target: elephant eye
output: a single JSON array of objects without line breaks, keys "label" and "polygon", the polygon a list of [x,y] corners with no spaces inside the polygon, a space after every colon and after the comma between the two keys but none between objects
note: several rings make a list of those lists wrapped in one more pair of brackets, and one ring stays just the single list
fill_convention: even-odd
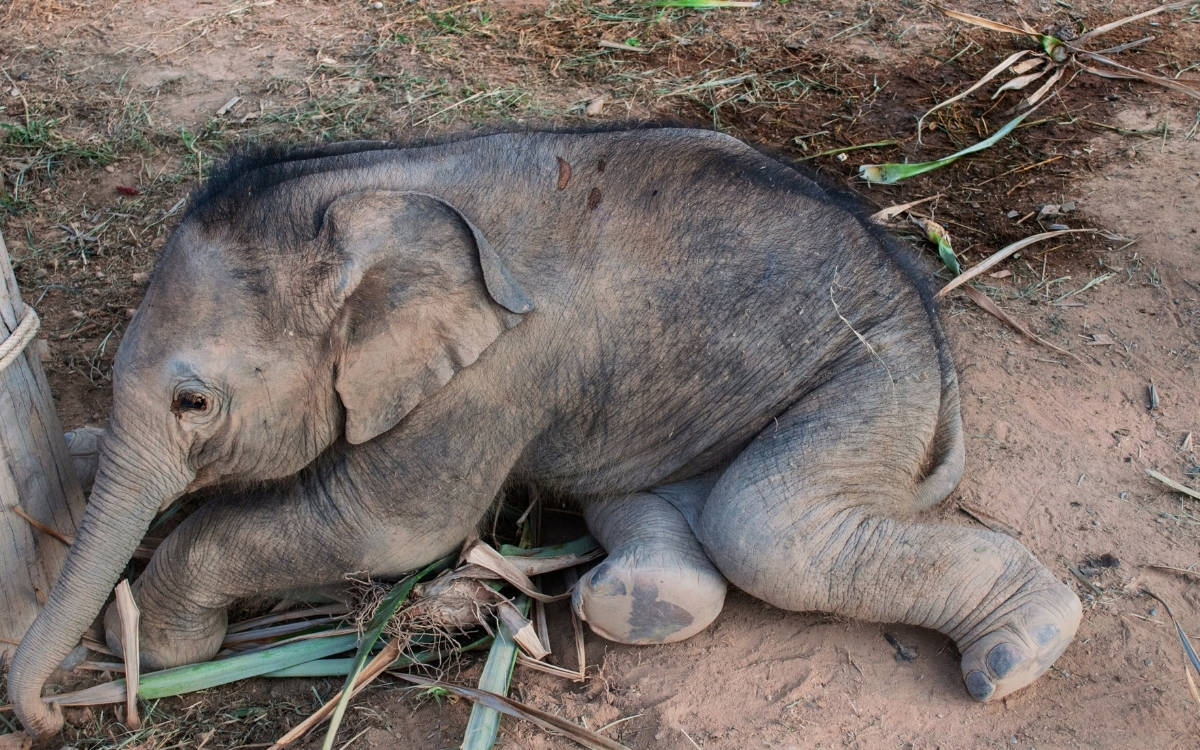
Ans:
[{"label": "elephant eye", "polygon": [[204,394],[186,391],[179,394],[176,398],[172,406],[172,410],[176,415],[180,415],[183,411],[204,413],[209,408],[209,400]]}]

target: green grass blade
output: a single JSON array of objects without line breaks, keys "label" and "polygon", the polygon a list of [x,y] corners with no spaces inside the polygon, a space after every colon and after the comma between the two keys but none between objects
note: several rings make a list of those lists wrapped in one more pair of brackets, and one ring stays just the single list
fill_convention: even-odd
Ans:
[{"label": "green grass blade", "polygon": [[[518,651],[512,635],[504,626],[497,624],[497,634],[489,652],[478,686],[482,690],[507,696]],[[490,750],[493,746],[497,736],[501,714],[493,708],[474,703],[460,750]],[[522,594],[513,599],[515,605],[522,615],[528,616],[530,608],[530,599]]]},{"label": "green grass blade", "polygon": [[[179,695],[265,674],[327,657],[353,648],[357,639],[353,634],[295,642],[268,649],[234,656],[216,661],[182,666],[141,675],[138,694],[140,698],[153,699]],[[103,699],[110,694],[123,695],[125,680],[121,679],[68,694],[55,696],[53,702],[63,705],[92,705],[98,702],[112,702]]]},{"label": "green grass blade", "polygon": [[859,168],[859,176],[869,182],[879,184],[892,184],[911,177],[943,167],[966,155],[986,149],[994,145],[1011,132],[1030,114],[1037,108],[1028,110],[1007,123],[988,138],[953,154],[934,161],[915,163],[893,163],[862,165]]},{"label": "green grass blade", "polygon": [[419,572],[404,578],[394,584],[382,601],[364,631],[360,640],[338,702],[331,717],[328,729],[321,750],[332,750],[337,730],[348,706],[355,682],[367,659],[387,624],[418,582],[432,572],[445,568],[454,560],[452,555],[432,563]]}]

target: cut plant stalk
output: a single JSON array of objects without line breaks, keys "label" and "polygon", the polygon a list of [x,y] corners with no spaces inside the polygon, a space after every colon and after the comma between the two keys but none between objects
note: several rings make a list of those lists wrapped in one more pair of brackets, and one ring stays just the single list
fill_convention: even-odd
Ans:
[{"label": "cut plant stalk", "polygon": [[115,588],[115,596],[121,628],[121,642],[124,658],[126,689],[126,714],[125,725],[132,730],[141,729],[141,721],[138,715],[137,704],[140,670],[140,660],[139,627],[140,613],[133,596],[127,579],[122,579]]},{"label": "cut plant stalk", "polygon": [[[147,700],[178,695],[253,677],[348,676],[347,682],[364,672],[364,661],[379,637],[373,626],[386,625],[418,580],[448,566],[454,558],[448,556],[394,585],[363,636],[337,627],[294,635],[279,642],[217,660],[141,675],[136,690],[127,689],[128,679],[120,679],[75,692],[46,698],[48,702],[69,706],[99,705],[123,702],[132,694]],[[513,567],[520,578],[563,569],[596,559],[605,553],[593,538],[586,536],[562,545],[529,549],[504,545],[504,558],[492,551],[502,562],[496,566],[508,574]],[[230,644],[261,641],[315,628],[336,626],[347,611],[345,605],[337,604],[265,616],[230,626]],[[376,656],[372,677],[383,671],[436,662],[448,656],[481,648],[493,642],[490,634],[454,648],[435,648],[385,659]],[[521,645],[536,658],[545,655],[546,649],[529,620],[515,611],[502,613],[502,618],[515,630],[530,636]],[[329,658],[357,647],[356,657]],[[297,622],[286,621],[315,616],[320,619]],[[474,568],[477,572],[493,575],[487,568]],[[366,684],[360,679],[355,682],[357,690]],[[489,562],[496,562],[492,556],[484,555]],[[330,705],[330,715],[338,705]]]},{"label": "cut plant stalk", "polygon": [[938,223],[933,220],[913,217],[912,221],[922,228],[927,239],[935,245],[939,256],[945,266],[953,273],[957,275],[962,273],[960,264],[952,246],[949,233]]}]

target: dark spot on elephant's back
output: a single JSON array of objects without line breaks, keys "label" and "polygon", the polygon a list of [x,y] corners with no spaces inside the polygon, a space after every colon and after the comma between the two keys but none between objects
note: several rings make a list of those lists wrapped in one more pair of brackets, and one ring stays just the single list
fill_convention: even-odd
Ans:
[{"label": "dark spot on elephant's back", "polygon": [[597,188],[593,188],[589,193],[587,200],[587,206],[588,210],[593,210],[599,206],[602,200],[602,196],[600,190]]},{"label": "dark spot on elephant's back", "polygon": [[597,165],[597,172],[601,174],[604,173],[606,166],[606,158],[603,157],[598,160]]},{"label": "dark spot on elephant's back", "polygon": [[572,169],[569,163],[560,157],[556,157],[558,168],[557,190],[564,190],[567,186],[572,175]]},{"label": "dark spot on elephant's back", "polygon": [[661,641],[664,636],[676,633],[684,629],[693,622],[693,615],[683,608],[673,603],[659,600],[657,587],[642,583],[636,583],[633,590],[633,600],[630,615],[630,637],[639,641]]}]

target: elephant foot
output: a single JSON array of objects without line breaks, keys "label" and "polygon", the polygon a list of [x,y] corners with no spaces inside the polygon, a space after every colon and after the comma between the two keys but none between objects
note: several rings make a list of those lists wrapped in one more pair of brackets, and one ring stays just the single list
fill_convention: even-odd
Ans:
[{"label": "elephant foot", "polygon": [[[159,622],[154,610],[143,609],[139,629],[139,661],[142,669],[148,671],[201,662],[209,661],[219,650],[227,629],[227,614],[225,610],[209,610],[199,617],[186,617],[174,611],[169,622]],[[119,656],[123,656],[120,619],[117,606],[114,602],[107,608],[104,618],[104,627],[108,646]],[[134,585],[135,597],[141,604]]]},{"label": "elephant foot", "polygon": [[98,468],[99,456],[105,430],[93,427],[81,427],[64,434],[64,440],[76,475],[81,489],[86,493],[90,491]]},{"label": "elephant foot", "polygon": [[638,645],[670,643],[686,639],[706,628],[722,610],[727,582],[708,559],[678,509],[657,494],[643,493],[609,501],[584,509],[590,530],[609,551],[609,556],[580,579],[575,588],[572,600],[574,611],[594,632],[612,641]]},{"label": "elephant foot", "polygon": [[652,565],[623,555],[615,559],[610,557],[587,573],[577,584],[572,599],[574,611],[600,636],[616,642],[638,645],[660,644],[681,641],[705,629],[721,611],[726,590],[725,581],[717,572]]},{"label": "elephant foot", "polygon": [[1049,669],[1071,641],[1080,623],[1082,611],[1080,601],[1071,589],[1046,574],[1047,582],[1038,588],[1029,583],[984,618],[977,628],[980,632],[960,640],[961,666],[967,691],[976,701],[990,701],[1003,697],[1031,683]]}]

